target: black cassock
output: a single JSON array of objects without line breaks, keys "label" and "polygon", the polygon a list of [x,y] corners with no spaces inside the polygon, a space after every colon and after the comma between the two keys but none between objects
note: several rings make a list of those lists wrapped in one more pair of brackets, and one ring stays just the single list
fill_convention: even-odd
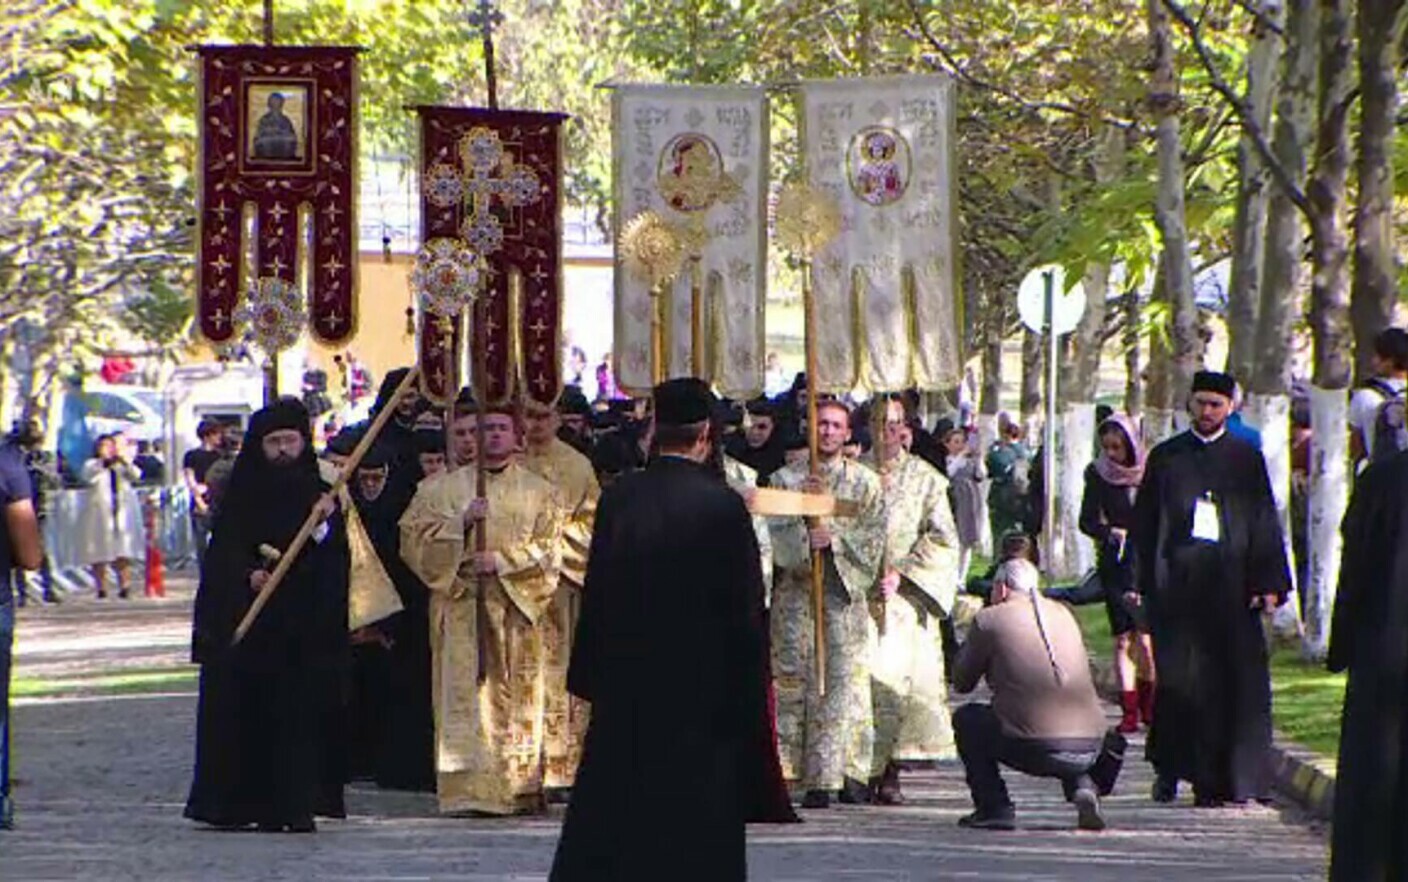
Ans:
[{"label": "black cassock", "polygon": [[1360,476],[1344,524],[1343,560],[1334,615],[1328,666],[1333,671],[1348,671],[1335,790],[1330,879],[1334,882],[1378,882],[1408,879],[1408,454],[1371,467]]},{"label": "black cassock", "polygon": [[[1208,799],[1238,801],[1266,797],[1270,785],[1271,701],[1267,652],[1260,612],[1251,608],[1254,597],[1274,594],[1283,602],[1291,587],[1283,539],[1264,460],[1258,449],[1228,433],[1209,443],[1188,431],[1156,447],[1150,454],[1136,504],[1133,538],[1137,548],[1138,578],[1136,589],[1145,596],[1153,638],[1157,673],[1155,716],[1148,743],[1148,757],[1162,776],[1191,781],[1198,795]],[[1194,515],[1199,499],[1209,501],[1216,513],[1218,542],[1194,539]]]},{"label": "black cassock", "polygon": [[407,466],[393,466],[390,479],[377,500],[367,501],[356,495],[357,506],[367,533],[402,602],[403,611],[373,626],[389,639],[389,649],[376,643],[355,648],[363,668],[370,676],[353,702],[363,711],[361,724],[371,736],[368,772],[382,788],[433,792],[436,783],[433,750],[433,722],[428,589],[401,559],[399,521],[409,503],[415,484],[398,478],[396,470]]},{"label": "black cassock", "polygon": [[296,464],[275,470],[263,462],[259,437],[248,437],[231,477],[230,490],[214,524],[195,605],[193,659],[201,665],[195,769],[185,816],[220,826],[305,824],[314,815],[344,817],[342,728],[347,657],[347,592],[350,558],[341,514],[333,516],[320,543],[310,540],[242,643],[231,648],[233,632],[256,596],[249,586],[250,572],[265,565],[258,551],[261,544],[285,550],[318,497],[329,488],[319,478],[310,451]]},{"label": "black cassock", "polygon": [[766,717],[766,672],[762,577],[753,527],[741,498],[704,465],[664,456],[641,472],[628,474],[606,490],[599,504],[568,679],[570,692],[593,704],[583,756],[550,878],[554,882],[619,882],[660,879],[723,882],[746,879],[745,818],[767,758],[758,755],[756,733]]}]

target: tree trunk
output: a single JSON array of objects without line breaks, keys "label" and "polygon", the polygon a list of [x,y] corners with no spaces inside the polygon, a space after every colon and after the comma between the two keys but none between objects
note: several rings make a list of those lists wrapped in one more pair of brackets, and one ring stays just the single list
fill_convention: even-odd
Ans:
[{"label": "tree trunk", "polygon": [[1163,245],[1161,261],[1168,305],[1169,353],[1169,378],[1174,395],[1180,398],[1188,392],[1197,364],[1197,316],[1193,292],[1193,276],[1185,212],[1185,172],[1180,134],[1178,83],[1171,22],[1161,0],[1148,0],[1149,27],[1152,46],[1153,69],[1148,102],[1156,120],[1155,133],[1158,170],[1158,185],[1155,219]]},{"label": "tree trunk", "polygon": [[1289,552],[1291,475],[1290,464],[1290,350],[1294,318],[1304,313],[1301,307],[1305,233],[1303,216],[1287,186],[1303,191],[1309,166],[1305,147],[1311,143],[1315,125],[1319,11],[1318,0],[1289,0],[1286,19],[1286,45],[1272,147],[1273,153],[1289,179],[1286,186],[1277,185],[1271,192],[1266,233],[1263,287],[1256,332],[1255,363],[1253,374],[1240,378],[1248,392],[1245,417],[1262,431],[1263,449],[1276,505]]},{"label": "tree trunk", "polygon": [[[1232,263],[1226,320],[1230,342],[1227,369],[1237,377],[1250,377],[1255,360],[1255,328],[1261,297],[1264,245],[1268,212],[1270,173],[1249,136],[1244,133],[1238,143],[1239,182],[1232,235],[1233,239]],[[1277,86],[1280,39],[1275,30],[1284,21],[1283,6],[1276,0],[1262,0],[1255,5],[1260,17],[1254,29],[1253,42],[1247,63],[1247,99],[1252,115],[1263,133],[1270,129],[1271,113]]]},{"label": "tree trunk", "polygon": [[1128,287],[1122,296],[1121,307],[1125,314],[1122,344],[1124,348],[1126,379],[1124,402],[1125,413],[1137,419],[1144,411],[1144,385],[1142,381],[1139,286],[1126,281]]},{"label": "tree trunk", "polygon": [[[984,328],[984,343],[982,351],[982,363],[983,375],[977,422],[978,451],[980,456],[984,455],[996,439],[997,416],[1001,409],[1001,398],[1003,385],[1004,335],[1006,315],[997,298],[992,298],[994,302],[989,309]],[[979,495],[980,549],[985,556],[992,556],[994,543],[987,511],[987,496],[985,492]]]},{"label": "tree trunk", "polygon": [[[1171,376],[1172,364],[1171,349],[1167,324],[1162,318],[1154,323],[1150,334],[1148,363],[1144,371],[1146,400],[1144,424],[1145,442],[1151,447],[1170,436],[1173,431],[1174,388]],[[1151,309],[1161,316],[1166,316],[1170,308],[1167,295],[1167,275],[1162,269],[1167,255],[1161,254],[1158,261],[1150,302]]]},{"label": "tree trunk", "polygon": [[1044,337],[1029,330],[1024,330],[1022,341],[1022,372],[1020,396],[1020,417],[1025,439],[1030,443],[1039,443],[1042,406],[1042,392],[1044,376]]},{"label": "tree trunk", "polygon": [[1339,527],[1347,507],[1350,476],[1347,444],[1348,392],[1352,380],[1350,299],[1346,215],[1349,164],[1348,113],[1352,98],[1350,0],[1321,0],[1318,124],[1314,168],[1306,193],[1311,206],[1312,259],[1313,267],[1310,317],[1314,346],[1311,409],[1312,431],[1306,536],[1309,560],[1303,584],[1304,655],[1322,661],[1327,653],[1342,547]]},{"label": "tree trunk", "polygon": [[1396,125],[1397,99],[1396,73],[1404,21],[1405,0],[1359,0],[1358,9],[1359,62],[1361,102],[1358,172],[1359,197],[1353,225],[1356,231],[1351,302],[1356,364],[1360,381],[1370,376],[1373,337],[1392,323],[1397,294],[1394,262],[1393,211],[1394,187],[1392,145]]}]

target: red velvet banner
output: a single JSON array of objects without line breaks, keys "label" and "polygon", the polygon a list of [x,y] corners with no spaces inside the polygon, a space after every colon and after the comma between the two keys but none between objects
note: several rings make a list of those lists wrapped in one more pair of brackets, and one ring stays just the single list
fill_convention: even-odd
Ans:
[{"label": "red velvet banner", "polygon": [[343,345],[355,335],[358,232],[356,220],[357,49],[344,47],[248,46],[206,46],[199,49],[201,63],[200,108],[201,136],[197,318],[201,334],[217,345],[240,340],[232,317],[249,284],[267,275],[306,285],[309,328],[314,337],[327,344]]},{"label": "red velvet banner", "polygon": [[[482,207],[493,215],[502,231],[502,245],[487,258],[488,278],[480,294],[487,302],[486,391],[490,401],[503,402],[519,393],[545,403],[554,402],[560,391],[561,277],[561,124],[568,118],[565,114],[471,108],[420,107],[423,183],[459,171],[459,181],[442,181],[451,197],[462,190],[462,198],[431,199],[424,184],[421,192],[422,241],[443,237],[462,237],[474,214],[474,194],[482,196]],[[422,309],[418,347],[425,394],[440,402],[454,398],[461,378],[444,374],[444,345],[450,341],[456,353],[464,351],[460,335],[470,324],[461,321],[453,339],[447,342],[439,320]],[[504,162],[472,176],[461,150],[468,135],[479,128],[496,134],[504,152]],[[510,279],[519,279],[519,316],[510,315]]]}]

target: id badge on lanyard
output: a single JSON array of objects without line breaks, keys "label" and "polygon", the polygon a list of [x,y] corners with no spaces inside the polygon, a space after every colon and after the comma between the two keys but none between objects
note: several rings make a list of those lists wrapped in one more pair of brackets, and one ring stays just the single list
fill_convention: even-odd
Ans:
[{"label": "id badge on lanyard", "polygon": [[1196,500],[1194,504],[1192,521],[1191,538],[1195,540],[1215,544],[1220,543],[1221,537],[1220,519],[1218,506],[1212,494],[1209,490]]}]

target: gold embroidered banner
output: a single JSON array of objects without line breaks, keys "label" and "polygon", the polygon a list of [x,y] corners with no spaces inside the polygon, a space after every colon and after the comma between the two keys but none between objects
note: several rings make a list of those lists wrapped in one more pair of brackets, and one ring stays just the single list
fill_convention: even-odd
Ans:
[{"label": "gold embroidered banner", "polygon": [[841,210],[841,233],[814,261],[818,340],[818,389],[841,393],[859,387],[874,391],[953,388],[961,379],[962,305],[957,276],[957,190],[955,154],[955,88],[950,78],[940,75],[803,82],[799,95],[804,159],[810,183],[834,195]]},{"label": "gold embroidered banner", "polygon": [[357,183],[357,52],[356,48],[280,46],[200,46],[200,195],[196,325],[207,340],[220,345],[239,341],[234,313],[255,283],[278,287],[276,279],[306,294],[309,332],[326,345],[343,345],[356,333],[357,245],[355,198]]},{"label": "gold embroidered banner", "polygon": [[[617,87],[613,99],[614,200],[617,240],[624,225],[647,210],[656,212],[682,233],[687,254],[682,271],[666,289],[665,377],[685,376],[700,372],[724,394],[736,398],[752,397],[762,391],[764,363],[764,311],[766,284],[767,99],[760,87],[632,85]],[[642,395],[652,387],[651,319],[654,306],[649,284],[624,270],[618,257],[615,278],[615,363],[620,386]],[[701,353],[692,352],[694,336],[701,336]],[[697,308],[692,301],[697,289],[701,300]]]}]

